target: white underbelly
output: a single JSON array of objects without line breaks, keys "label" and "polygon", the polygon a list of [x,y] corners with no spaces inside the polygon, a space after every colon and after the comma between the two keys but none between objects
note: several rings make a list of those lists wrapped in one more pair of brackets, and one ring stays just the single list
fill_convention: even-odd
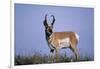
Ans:
[{"label": "white underbelly", "polygon": [[59,47],[61,48],[65,48],[70,47],[70,38],[64,38],[66,39],[59,40]]}]

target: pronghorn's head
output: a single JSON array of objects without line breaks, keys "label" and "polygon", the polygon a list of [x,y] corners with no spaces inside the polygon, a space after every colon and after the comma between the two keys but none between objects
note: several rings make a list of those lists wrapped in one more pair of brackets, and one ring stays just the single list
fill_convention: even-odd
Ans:
[{"label": "pronghorn's head", "polygon": [[53,20],[51,24],[49,25],[47,21],[47,17],[48,15],[46,13],[44,23],[46,33],[48,34],[46,35],[51,35],[53,32],[53,25],[55,21],[55,19],[54,15],[51,15],[52,18],[53,16]]}]

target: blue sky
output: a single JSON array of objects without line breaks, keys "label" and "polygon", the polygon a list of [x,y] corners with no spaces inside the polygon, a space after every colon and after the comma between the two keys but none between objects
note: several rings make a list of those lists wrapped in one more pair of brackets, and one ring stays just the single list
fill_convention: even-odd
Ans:
[{"label": "blue sky", "polygon": [[[66,31],[72,31],[77,32],[80,38],[78,45],[79,52],[81,56],[87,55],[88,56],[92,58],[93,58],[94,54],[94,9],[92,8],[73,7],[69,7],[53,6],[34,5],[30,4],[15,4],[15,14],[14,12],[15,18],[15,55],[31,55],[35,53],[36,52],[40,52],[42,54],[48,54],[50,53],[49,48],[47,45],[45,38],[45,29],[43,23],[44,18],[45,14],[48,14],[48,20],[49,24],[52,20],[52,17],[51,19],[50,15],[54,15],[56,19],[55,23],[54,24],[54,32],[61,31],[61,32]],[[63,52],[70,56],[72,53],[70,49],[61,49],[60,52],[63,53]]]}]

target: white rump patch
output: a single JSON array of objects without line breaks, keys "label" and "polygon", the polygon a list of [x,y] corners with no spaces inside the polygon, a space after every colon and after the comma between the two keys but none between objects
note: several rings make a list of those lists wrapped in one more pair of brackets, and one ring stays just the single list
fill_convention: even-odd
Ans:
[{"label": "white rump patch", "polygon": [[65,48],[70,46],[70,38],[64,38],[66,39],[59,40],[59,47],[61,48]]},{"label": "white rump patch", "polygon": [[79,36],[76,32],[75,35],[79,43]]}]

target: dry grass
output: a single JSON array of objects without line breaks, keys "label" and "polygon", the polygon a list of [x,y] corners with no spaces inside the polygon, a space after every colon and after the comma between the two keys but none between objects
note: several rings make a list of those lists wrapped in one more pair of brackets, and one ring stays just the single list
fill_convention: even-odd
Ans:
[{"label": "dry grass", "polygon": [[[53,62],[50,61],[52,60],[50,56],[51,55],[42,55],[39,53],[37,54],[32,55],[34,56],[26,56],[28,57],[24,56],[21,56],[19,55],[15,57],[15,65],[25,65],[36,64],[40,64],[53,63],[60,63],[67,62],[71,62],[71,58],[68,58],[66,54],[60,55],[59,60],[60,61],[56,61],[57,58],[53,58]],[[94,60],[88,57],[85,56],[83,57],[79,60],[78,61],[74,60],[74,62],[87,61],[92,61]]]}]

